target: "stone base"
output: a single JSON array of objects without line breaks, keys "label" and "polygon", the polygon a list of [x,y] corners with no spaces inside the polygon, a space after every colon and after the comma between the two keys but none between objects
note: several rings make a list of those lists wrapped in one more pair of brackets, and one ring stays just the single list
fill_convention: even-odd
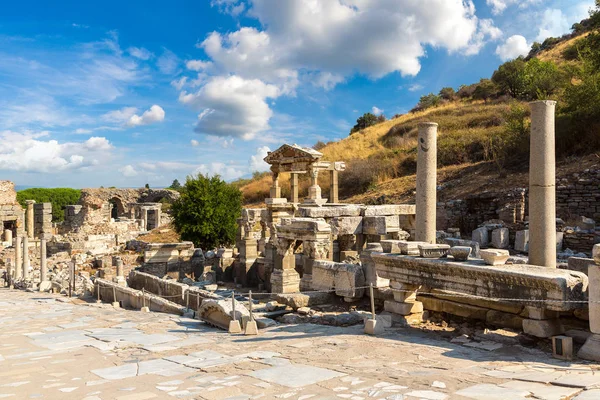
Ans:
[{"label": "stone base", "polygon": [[583,346],[582,346],[577,355],[580,358],[587,360],[600,362],[600,334],[591,334],[588,338]]},{"label": "stone base", "polygon": [[274,270],[271,275],[271,291],[274,293],[281,293],[285,294],[294,293],[298,293],[300,290],[300,279],[298,274],[295,270],[291,269],[289,270]]},{"label": "stone base", "polygon": [[384,303],[384,310],[396,314],[406,316],[412,314],[419,313],[423,313],[423,303],[418,301],[410,302],[406,302],[402,303],[394,301],[386,300]]},{"label": "stone base", "polygon": [[301,279],[299,285],[300,291],[308,291],[312,290],[312,274],[304,274]]},{"label": "stone base", "polygon": [[321,206],[327,203],[328,201],[328,199],[318,198],[317,199],[305,198],[302,204],[302,205],[315,206]]},{"label": "stone base", "polygon": [[121,276],[116,276],[118,277],[113,278],[113,282],[114,282],[121,286],[127,286],[127,283],[125,278]]},{"label": "stone base", "polygon": [[240,324],[241,323],[237,320],[233,320],[229,322],[229,327],[228,332],[231,334],[238,334],[242,332]]},{"label": "stone base", "polygon": [[365,322],[364,332],[367,334],[374,335],[384,333],[384,328],[383,324],[379,322],[375,319],[367,319]]},{"label": "stone base", "polygon": [[111,305],[115,308],[120,308],[120,302],[116,301],[114,302],[112,302]]},{"label": "stone base", "polygon": [[287,199],[285,198],[267,198],[266,197],[265,202],[267,205],[278,204],[285,204],[287,203]]},{"label": "stone base", "polygon": [[150,311],[149,307],[145,306],[141,308],[140,311],[140,312],[149,313]]},{"label": "stone base", "polygon": [[49,281],[41,281],[39,285],[39,291],[42,292],[49,292],[52,288],[52,283]]},{"label": "stone base", "polygon": [[249,321],[246,323],[244,335],[258,335],[258,329],[256,321],[252,320],[253,321]]},{"label": "stone base", "polygon": [[523,331],[527,334],[538,337],[543,338],[548,338],[559,335],[564,333],[564,328],[561,323],[558,319],[545,320],[523,319]]}]

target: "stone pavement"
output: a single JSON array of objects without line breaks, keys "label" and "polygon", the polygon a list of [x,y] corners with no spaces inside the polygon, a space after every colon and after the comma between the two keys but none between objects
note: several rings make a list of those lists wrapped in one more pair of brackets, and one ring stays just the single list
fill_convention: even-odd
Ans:
[{"label": "stone pavement", "polygon": [[195,320],[171,315],[116,309],[104,304],[73,303],[63,296],[0,289],[0,398],[84,399],[88,400],[107,399],[132,400],[159,399],[397,399],[556,399],[600,399],[600,365],[565,362],[553,359],[541,351],[514,345],[488,351],[447,342],[435,333],[406,328],[389,329],[383,337],[374,338],[362,334],[362,327],[341,328],[316,325],[281,325],[267,329],[258,336],[233,336]]}]

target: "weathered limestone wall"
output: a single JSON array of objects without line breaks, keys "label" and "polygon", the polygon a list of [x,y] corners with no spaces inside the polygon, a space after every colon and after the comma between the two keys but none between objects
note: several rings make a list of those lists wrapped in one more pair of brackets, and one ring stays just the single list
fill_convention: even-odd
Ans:
[{"label": "weathered limestone wall", "polygon": [[142,271],[153,275],[161,277],[169,275],[177,279],[187,274],[193,274],[192,256],[194,255],[194,246],[192,242],[182,242],[180,243],[151,243],[147,244],[144,253],[144,259],[141,268]]},{"label": "weathered limestone wall", "polygon": [[24,209],[17,203],[15,187],[13,182],[5,180],[0,180],[0,229],[3,233],[6,228],[12,231],[14,237],[18,235],[23,235],[25,230],[24,217]]},{"label": "weathered limestone wall", "polygon": [[52,203],[37,203],[33,205],[34,209],[34,235],[36,238],[45,237],[48,235],[52,234]]},{"label": "weathered limestone wall", "polygon": [[0,180],[0,204],[17,204],[16,192],[14,184],[12,181],[4,180]]}]

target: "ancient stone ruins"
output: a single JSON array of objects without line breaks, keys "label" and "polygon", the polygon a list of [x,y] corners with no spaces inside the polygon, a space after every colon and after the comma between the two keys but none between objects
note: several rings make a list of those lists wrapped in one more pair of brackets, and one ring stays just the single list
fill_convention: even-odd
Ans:
[{"label": "ancient stone ruins", "polygon": [[[600,243],[593,218],[600,218],[600,171],[588,171],[574,183],[555,180],[554,101],[539,101],[531,104],[532,119],[529,187],[502,193],[490,192],[442,203],[437,203],[437,123],[422,123],[419,127],[415,204],[364,205],[339,203],[337,177],[346,169],[343,161],[325,161],[317,150],[287,144],[268,154],[264,161],[271,165],[272,186],[264,208],[247,208],[242,211],[235,248],[197,249],[191,242],[153,243],[138,236],[166,225],[170,218],[163,205],[179,196],[170,190],[84,189],[79,204],[66,207],[64,223],[52,224],[50,205],[28,201],[25,210],[17,203],[13,183],[0,181],[0,219],[2,223],[6,285],[16,288],[81,295],[121,307],[190,315],[223,329],[251,334],[280,322],[309,322],[336,325],[364,324],[366,333],[381,335],[392,325],[416,326],[438,314],[524,333],[530,337],[552,338],[556,358],[572,358],[573,341],[583,345],[576,355],[582,359],[600,361]],[[282,198],[279,176],[283,173],[291,174],[291,199]],[[300,198],[298,175],[309,174],[311,184],[305,198]],[[318,176],[329,173],[329,198],[323,198]],[[323,304],[334,304],[345,312],[330,313],[317,311]],[[353,311],[356,304],[364,304],[364,311]]]}]

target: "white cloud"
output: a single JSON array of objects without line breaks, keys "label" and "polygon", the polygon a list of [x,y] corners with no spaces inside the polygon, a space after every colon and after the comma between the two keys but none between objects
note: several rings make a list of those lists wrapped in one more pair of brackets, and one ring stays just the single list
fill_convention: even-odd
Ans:
[{"label": "white cloud", "polygon": [[171,85],[178,90],[180,90],[184,87],[186,83],[188,78],[184,76],[179,79],[171,81]]},{"label": "white cloud", "polygon": [[209,164],[202,164],[195,169],[194,174],[200,174],[212,176],[219,175],[223,179],[229,181],[240,177],[246,174],[247,171],[237,166],[233,165],[229,165],[224,163],[218,162],[214,162]]},{"label": "white cloud", "polygon": [[79,169],[95,165],[99,162],[94,158],[96,153],[104,153],[103,159],[107,157],[105,153],[113,147],[105,138],[93,137],[84,142],[69,142],[61,143],[56,140],[40,140],[50,134],[47,132],[35,133],[28,131],[23,132],[3,131],[0,135],[0,170],[11,171],[54,173],[67,170]]},{"label": "white cloud", "polygon": [[504,44],[500,45],[496,48],[496,53],[502,61],[506,61],[522,56],[527,55],[530,50],[530,46],[524,37],[520,35],[514,35],[509,37]]},{"label": "white cloud", "polygon": [[377,116],[382,114],[384,111],[384,110],[379,108],[375,106],[373,106],[371,112],[373,113],[371,114],[377,115]]},{"label": "white cloud", "polygon": [[244,3],[237,0],[211,0],[211,6],[218,6],[221,12],[229,14],[235,17],[239,15],[244,12],[246,7]]},{"label": "white cloud", "polygon": [[477,54],[486,43],[492,41],[496,41],[501,38],[503,34],[501,30],[495,26],[492,19],[480,19],[478,22],[478,31],[474,35],[464,52],[467,55],[472,55]]},{"label": "white cloud", "polygon": [[251,156],[249,163],[250,165],[249,169],[251,173],[257,171],[259,172],[268,171],[271,166],[265,162],[264,163],[264,159],[267,155],[270,150],[270,148],[266,146],[263,146],[256,149],[256,154]]},{"label": "white cloud", "polygon": [[123,167],[118,170],[126,177],[133,177],[138,175],[138,173],[132,165],[127,165]]},{"label": "white cloud", "polygon": [[88,134],[92,132],[93,131],[89,129],[79,128],[74,131],[75,134]]},{"label": "white cloud", "polygon": [[200,111],[195,131],[201,133],[218,136],[240,137],[246,140],[253,138],[256,134],[269,128],[268,122],[272,115],[272,111],[266,102],[267,98],[275,98],[280,95],[280,91],[276,86],[267,84],[259,80],[247,80],[237,76],[213,77],[196,93],[181,92],[179,99],[182,103],[192,106]]},{"label": "white cloud", "polygon": [[101,119],[107,122],[121,124],[123,124],[130,120],[130,118],[139,110],[135,107],[123,107],[122,109],[118,110],[111,111],[101,116]]},{"label": "white cloud", "polygon": [[212,63],[210,61],[194,60],[188,60],[186,63],[186,68],[190,70],[196,71],[200,71],[205,70],[211,67]]},{"label": "white cloud", "polygon": [[144,125],[148,125],[153,123],[160,122],[164,121],[165,115],[163,108],[157,105],[153,105],[150,109],[146,111],[140,116],[134,114],[128,119],[127,126],[131,127]]},{"label": "white cloud", "polygon": [[554,8],[550,8],[546,9],[537,17],[540,22],[538,23],[539,29],[536,41],[542,42],[549,37],[559,37],[566,33],[570,32],[570,29],[574,22],[578,22],[589,16],[589,9],[594,7],[594,0],[583,0],[585,1],[572,2],[560,9]]},{"label": "white cloud", "polygon": [[170,75],[175,73],[177,71],[180,61],[178,57],[171,51],[165,48],[162,54],[158,59],[156,64],[160,71],[164,74]]},{"label": "white cloud", "polygon": [[200,144],[201,143],[197,140],[193,139],[190,142],[191,146],[194,147],[198,147]]},{"label": "white cloud", "polygon": [[533,4],[540,3],[542,0],[486,0],[487,5],[490,6],[494,15],[499,15],[503,13],[508,7],[519,3],[519,8],[525,8]]},{"label": "white cloud", "polygon": [[146,49],[142,47],[141,48],[135,47],[131,47],[128,49],[128,53],[132,56],[141,60],[148,60],[154,56],[153,53]]},{"label": "white cloud", "polygon": [[425,87],[424,86],[420,84],[416,83],[415,84],[411,84],[408,88],[409,91],[413,92],[421,90]]}]

